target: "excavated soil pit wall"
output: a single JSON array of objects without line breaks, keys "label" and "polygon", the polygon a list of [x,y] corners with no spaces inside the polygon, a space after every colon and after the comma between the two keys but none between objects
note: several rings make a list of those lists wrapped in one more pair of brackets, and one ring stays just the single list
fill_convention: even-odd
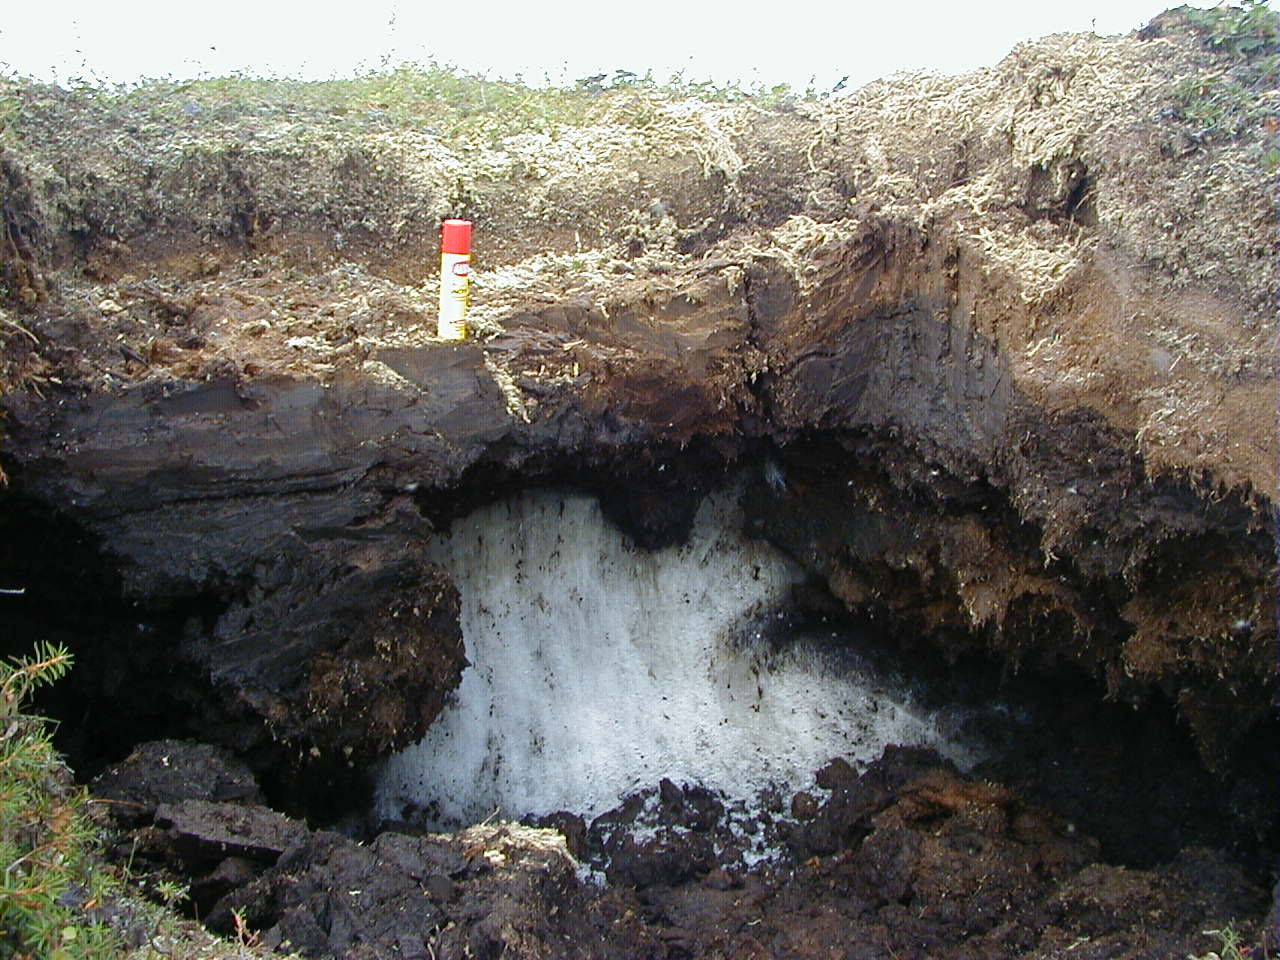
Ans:
[{"label": "excavated soil pit wall", "polygon": [[[1275,231],[1265,120],[1275,107],[1265,43],[1227,43],[1184,10],[1131,37],[1060,36],[1020,47],[993,69],[968,78],[898,77],[816,104],[700,103],[633,88],[585,93],[574,119],[535,130],[457,122],[447,138],[425,129],[421,103],[370,112],[363,94],[333,110],[310,88],[236,87],[254,103],[227,103],[223,84],[84,96],[3,78],[8,121],[0,136],[0,360],[5,468],[0,570],[1,645],[18,654],[36,637],[68,641],[81,667],[44,702],[79,773],[138,813],[123,824],[155,867],[196,878],[201,912],[226,927],[240,908],[273,944],[289,939],[313,955],[421,955],[618,956],[1201,957],[1232,917],[1258,932],[1276,848]],[[444,215],[476,220],[475,339],[458,345],[433,338],[433,252]],[[504,824],[446,838],[411,835],[433,822],[474,819],[487,805],[541,815],[564,836]],[[296,817],[363,833],[370,815],[396,825],[365,846],[262,808],[262,797]],[[645,709],[675,684],[687,688],[674,738]],[[694,581],[701,620],[677,626],[668,615]],[[579,884],[570,854],[611,880],[606,892]],[[726,700],[760,671],[756,705]],[[881,707],[920,721],[908,732],[882,724]],[[575,532],[569,566],[549,514]]]},{"label": "excavated soil pit wall", "polygon": [[[1012,950],[1091,939],[1154,957],[1195,940],[1209,915],[1245,922],[1259,913],[1277,845],[1271,786],[1277,770],[1275,725],[1262,723],[1211,773],[1174,705],[1150,695],[1140,705],[1113,701],[1087,670],[1030,662],[1015,671],[959,632],[930,636],[887,607],[853,618],[816,570],[760,536],[770,529],[806,530],[783,506],[815,464],[835,460],[845,441],[817,436],[791,448],[764,448],[732,470],[707,472],[706,456],[660,458],[651,482],[675,474],[694,506],[646,513],[633,495],[620,528],[583,486],[511,487],[504,482],[423,501],[450,506],[420,547],[458,589],[457,617],[469,663],[421,742],[363,767],[302,757],[286,763],[250,709],[232,708],[197,653],[239,603],[232,592],[125,602],[119,572],[91,535],[31,503],[8,514],[5,577],[38,570],[23,604],[22,630],[70,642],[85,668],[43,702],[84,777],[106,769],[94,784],[125,829],[116,851],[139,871],[178,876],[191,885],[193,907],[217,929],[232,930],[232,908],[275,943],[291,943],[313,956],[343,956],[355,948],[455,956],[499,948],[517,930],[528,956],[570,956],[583,944],[617,957],[713,955],[726,929],[775,937],[759,956],[881,941],[886,958],[917,942],[936,955],[1010,956]],[[634,471],[584,477],[586,489],[641,489]],[[271,812],[269,804],[364,837],[365,847]],[[419,617],[410,594],[390,613],[370,606],[365,617]],[[1129,934],[1134,912],[1158,909],[1159,923]],[[523,834],[508,818],[554,828]],[[835,927],[813,926],[816,907]],[[850,518],[828,513],[824,529]]]},{"label": "excavated soil pit wall", "polygon": [[[1186,726],[1159,696],[1142,705],[1110,702],[1098,680],[1070,666],[1051,676],[1039,664],[1016,670],[976,651],[972,638],[921,636],[889,609],[854,620],[822,580],[758,534],[767,529],[801,530],[793,517],[775,512],[789,482],[783,463],[801,465],[835,458],[839,447],[816,437],[801,448],[762,455],[746,474],[729,474],[700,504],[676,543],[645,549],[607,520],[595,497],[546,487],[518,493],[457,517],[424,547],[459,586],[462,631],[470,666],[425,740],[392,758],[376,772],[375,810],[382,821],[447,830],[495,816],[529,819],[564,810],[591,819],[662,779],[704,788],[750,806],[764,794],[789,795],[812,786],[813,773],[834,756],[863,769],[890,744],[930,747],[960,766],[1012,784],[1078,821],[1116,861],[1148,868],[1195,841],[1228,847],[1265,874],[1275,842],[1274,816],[1266,810],[1270,779],[1278,770],[1270,723],[1263,722],[1215,775],[1206,770]],[[651,536],[663,513],[647,524],[633,511],[631,531]],[[693,477],[674,457],[657,472]],[[770,504],[749,523],[741,503]],[[827,527],[849,520],[832,515],[819,520]]]},{"label": "excavated soil pit wall", "polygon": [[[395,823],[401,827],[456,828],[493,816],[536,818],[564,810],[589,820],[663,779],[711,790],[749,807],[811,787],[814,772],[834,756],[864,768],[889,744],[930,746],[968,771],[996,778],[1073,820],[1116,862],[1150,868],[1196,842],[1227,850],[1263,880],[1277,845],[1270,784],[1278,769],[1274,724],[1263,721],[1210,771],[1175,706],[1158,695],[1117,703],[1085,668],[1031,662],[1013,670],[962,630],[927,634],[905,591],[853,618],[816,569],[760,537],[771,530],[788,550],[804,537],[811,511],[789,516],[782,504],[813,466],[838,459],[843,444],[815,437],[795,447],[761,452],[746,472],[708,473],[704,455],[683,463],[675,452],[644,475],[670,487],[657,512],[646,514],[635,473],[588,477],[588,489],[610,489],[623,529],[608,520],[596,496],[559,487],[519,490],[504,482],[433,498],[438,531],[421,541],[422,558],[441,567],[459,593],[458,618],[468,665],[455,692],[433,695],[444,706],[422,743],[362,764],[282,753],[259,718],[211,678],[203,651],[237,603],[229,589],[154,600],[124,600],[120,575],[93,536],[36,504],[17,501],[6,517],[6,579],[29,583],[27,594],[9,601],[13,653],[34,635],[69,643],[82,667],[42,702],[61,725],[58,739],[83,777],[90,778],[144,741],[175,736],[222,744],[251,762],[276,806],[321,823]],[[395,609],[361,614],[390,622],[423,615],[408,592]],[[841,510],[816,521],[826,531],[851,521]],[[998,509],[989,490],[968,504],[975,510]],[[663,546],[639,547],[635,538],[664,539]]]}]

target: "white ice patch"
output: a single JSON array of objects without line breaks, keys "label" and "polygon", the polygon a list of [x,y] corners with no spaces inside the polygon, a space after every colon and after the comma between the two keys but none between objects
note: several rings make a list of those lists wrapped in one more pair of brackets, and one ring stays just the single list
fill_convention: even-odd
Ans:
[{"label": "white ice patch", "polygon": [[632,548],[588,496],[533,492],[479,510],[458,522],[429,548],[432,558],[450,570],[462,595],[461,622],[469,661],[454,703],[444,710],[422,742],[389,759],[379,777],[377,814],[395,820],[414,808],[440,827],[476,822],[496,811],[509,818],[568,809],[590,818],[616,805],[623,795],[667,777],[678,783],[698,783],[734,797],[752,797],[773,782],[799,789],[809,785],[814,770],[834,756],[870,762],[889,744],[932,745],[963,765],[975,759],[943,732],[949,725],[926,713],[854,657],[839,653],[821,636],[803,634],[777,648],[756,633],[762,618],[781,608],[802,571],[768,544],[743,537],[735,496],[721,493],[704,501],[688,545],[651,552]]}]

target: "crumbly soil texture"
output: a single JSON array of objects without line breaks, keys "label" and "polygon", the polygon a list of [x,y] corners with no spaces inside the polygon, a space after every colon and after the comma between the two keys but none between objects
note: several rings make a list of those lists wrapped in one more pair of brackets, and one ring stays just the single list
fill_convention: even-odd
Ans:
[{"label": "crumbly soil texture", "polygon": [[[860,774],[840,759],[823,766],[806,792],[762,797],[750,808],[702,788],[664,780],[590,822],[565,811],[533,824],[490,821],[449,835],[387,828],[362,844],[339,832],[315,830],[262,806],[248,767],[214,748],[176,741],[145,743],[93,783],[114,819],[115,853],[152,880],[175,874],[190,883],[191,906],[213,929],[228,934],[247,924],[263,944],[313,957],[774,958],[1092,957],[1167,958],[1206,954],[1221,941],[1204,926],[1266,911],[1268,895],[1227,855],[1192,844],[1155,868],[1137,869],[1106,862],[1098,842],[1068,821],[990,781],[964,777],[931,751],[892,748]],[[1260,931],[1247,923],[1238,929],[1245,939]]]},{"label": "crumbly soil texture", "polygon": [[[192,878],[201,917],[232,930],[233,911],[269,940],[312,956],[1183,957],[1221,946],[1205,929],[1263,937],[1275,858],[1276,424],[1273,44],[1236,43],[1175,10],[1133,36],[1062,35],[1023,45],[992,69],[964,77],[898,76],[828,101],[704,101],[631,85],[584,90],[572,115],[526,109],[523,124],[437,125],[431,102],[328,102],[303,84],[150,86],[111,94],[0,79],[0,464],[0,645],[17,654],[37,638],[67,642],[80,666],[44,704],[79,775],[138,815],[114,824],[156,869]],[[786,551],[810,575],[797,608],[873,629],[891,658],[939,697],[1005,696],[1028,706],[999,761],[963,776],[938,758],[899,749],[864,771],[829,764],[810,793],[751,803],[664,781],[589,824],[568,810],[549,825],[487,824],[450,836],[366,821],[370,769],[428,729],[467,665],[456,584],[421,548],[469,508],[534,485],[588,490],[640,550],[681,542],[705,493],[742,476],[745,531]],[[439,221],[452,215],[476,222],[471,339],[446,343],[434,337]],[[174,780],[174,750],[196,767]]]}]

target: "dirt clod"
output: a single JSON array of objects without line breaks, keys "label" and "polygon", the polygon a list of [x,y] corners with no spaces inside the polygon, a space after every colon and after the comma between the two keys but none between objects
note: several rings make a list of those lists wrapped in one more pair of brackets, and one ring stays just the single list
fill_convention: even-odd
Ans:
[{"label": "dirt clod", "polygon": [[[197,890],[219,896],[208,908],[210,924],[230,930],[234,909],[271,945],[293,948],[310,957],[507,956],[532,958],[733,956],[1047,958],[1075,942],[1108,957],[1180,956],[1204,946],[1204,930],[1265,909],[1266,894],[1214,851],[1192,846],[1158,870],[1132,870],[1099,862],[1097,844],[999,785],[960,776],[925,750],[892,750],[863,774],[843,777],[818,810],[839,840],[820,850],[799,839],[752,866],[743,862],[744,836],[689,817],[689,805],[705,810],[725,805],[700,788],[682,788],[666,780],[597,819],[589,830],[583,864],[605,865],[609,887],[583,881],[559,831],[493,822],[453,834],[411,835],[387,831],[363,846],[335,833],[312,831],[259,807],[183,802],[182,815],[162,814],[174,848],[212,852],[228,836],[228,816],[235,813],[235,844],[258,862],[229,856],[199,878]],[[808,836],[805,826],[757,811],[727,814],[752,817],[775,838]],[[197,861],[186,856],[182,869],[197,871]]]}]

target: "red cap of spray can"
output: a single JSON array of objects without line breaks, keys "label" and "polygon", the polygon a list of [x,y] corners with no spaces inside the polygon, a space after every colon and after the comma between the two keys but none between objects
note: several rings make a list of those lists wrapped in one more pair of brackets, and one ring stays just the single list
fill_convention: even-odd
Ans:
[{"label": "red cap of spray can", "polygon": [[468,220],[456,219],[447,219],[443,221],[442,240],[442,252],[453,254],[469,254],[471,245],[472,222]]}]

